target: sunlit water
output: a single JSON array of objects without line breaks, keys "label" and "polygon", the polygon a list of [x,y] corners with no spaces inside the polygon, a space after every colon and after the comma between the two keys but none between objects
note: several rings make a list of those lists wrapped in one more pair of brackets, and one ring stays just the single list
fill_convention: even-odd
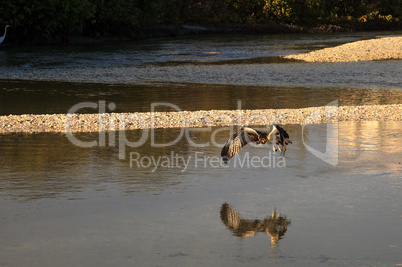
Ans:
[{"label": "sunlit water", "polygon": [[[337,99],[340,105],[385,104],[393,104],[402,102],[401,62],[396,60],[338,63],[304,63],[281,59],[278,56],[299,53],[359,40],[401,34],[400,32],[311,35],[221,35],[118,43],[99,46],[33,47],[1,48],[0,53],[0,115],[19,114],[65,113],[74,105],[81,102],[105,100],[116,104],[116,109],[107,111],[121,112],[150,111],[151,102],[169,102],[184,110],[217,109],[230,109],[295,108],[325,105]],[[86,109],[78,112],[98,112]]]},{"label": "sunlit water", "polygon": [[76,82],[108,83],[112,84],[154,82],[174,82],[245,85],[276,86],[337,86],[367,88],[399,88],[402,83],[401,76],[393,74],[400,71],[400,62],[391,60],[387,61],[372,61],[352,63],[320,64],[303,63],[280,59],[279,56],[295,53],[300,53],[359,40],[399,34],[400,32],[374,33],[318,35],[222,35],[192,38],[164,39],[157,41],[129,42],[99,47],[19,48],[0,51],[0,79],[46,80]]},{"label": "sunlit water", "polygon": [[[393,265],[402,263],[401,194],[402,151],[399,147],[401,123],[372,123],[340,123],[339,128],[339,156],[337,165],[333,166],[316,157],[308,151],[302,141],[323,154],[327,143],[327,125],[311,125],[304,127],[288,124],[287,128],[294,141],[284,159],[272,153],[270,147],[247,147],[226,166],[214,161],[219,158],[220,148],[228,136],[229,131],[221,131],[212,139],[210,134],[221,128],[215,128],[189,133],[189,140],[183,137],[173,146],[151,149],[151,137],[140,147],[126,147],[125,159],[119,159],[119,147],[80,148],[69,142],[64,134],[4,135],[0,137],[0,146],[2,173],[0,180],[1,217],[0,264],[40,266],[47,265],[145,265],[149,266],[202,265],[257,265],[265,264],[288,265],[316,265],[321,263],[339,265]],[[180,129],[156,130],[154,142],[160,144],[172,141],[180,135]],[[152,157],[165,159],[184,158],[190,162],[186,165],[173,159],[169,165],[157,166],[147,162]],[[98,134],[80,134],[76,137],[85,141],[98,139]],[[125,133],[129,140],[136,141],[143,132],[133,131]],[[273,208],[279,214],[281,219],[272,219]],[[336,125],[330,125],[330,134],[335,134]],[[196,148],[189,141],[206,146]]]},{"label": "sunlit water", "polygon": [[[284,125],[294,142],[289,147],[285,158],[273,153],[269,146],[257,147],[247,146],[226,166],[220,162],[220,149],[231,133],[228,129],[216,127],[209,129],[157,129],[142,140],[145,133],[141,130],[106,134],[82,133],[74,135],[83,142],[105,141],[102,147],[82,148],[75,145],[63,134],[0,134],[0,266],[202,266],[321,265],[366,265],[392,266],[402,264],[402,202],[401,195],[402,151],[400,147],[402,123],[392,122],[346,122],[337,124],[308,125],[304,128],[298,125]],[[401,62],[393,60],[355,63],[311,64],[280,60],[278,56],[341,44],[347,42],[375,37],[380,33],[324,35],[215,36],[158,40],[106,45],[99,47],[16,48],[0,50],[0,115],[34,113],[65,113],[77,103],[106,101],[116,103],[115,112],[150,111],[151,103],[168,102],[183,110],[222,109],[298,108],[325,105],[335,100],[341,105],[401,104],[402,97]],[[139,146],[120,145],[124,137],[131,142],[141,142]],[[175,144],[162,147],[156,146],[170,142]],[[79,112],[98,112],[90,109],[83,109]]]},{"label": "sunlit water", "polygon": [[[325,105],[337,99],[339,105],[362,105],[385,104],[397,104],[402,103],[402,89],[367,89],[335,87],[291,87],[223,85],[170,83],[157,83],[146,85],[85,84],[81,83],[44,82],[0,81],[0,87],[4,87],[0,92],[0,115],[19,114],[40,114],[67,113],[75,104],[85,102],[98,103],[102,101],[115,104],[116,108],[112,110],[107,108],[106,112],[150,112],[152,103],[158,112],[167,108],[155,103],[169,103],[175,105],[170,109],[174,111],[183,110],[199,110],[222,109],[226,110],[243,109],[265,109],[300,108]],[[99,109],[79,109],[78,113],[98,113]]]}]

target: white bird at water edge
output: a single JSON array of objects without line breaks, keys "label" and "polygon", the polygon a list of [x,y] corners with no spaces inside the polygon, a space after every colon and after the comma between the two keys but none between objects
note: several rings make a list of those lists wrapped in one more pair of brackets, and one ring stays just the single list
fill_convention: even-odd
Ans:
[{"label": "white bird at water edge", "polygon": [[11,26],[10,25],[6,25],[5,27],[5,31],[3,35],[3,36],[0,37],[0,44],[2,44],[5,39],[7,32],[7,28]]}]

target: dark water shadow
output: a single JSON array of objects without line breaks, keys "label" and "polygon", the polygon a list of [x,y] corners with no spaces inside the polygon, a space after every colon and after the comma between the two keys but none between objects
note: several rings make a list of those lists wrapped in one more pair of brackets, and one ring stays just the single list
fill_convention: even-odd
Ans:
[{"label": "dark water shadow", "polygon": [[[300,108],[325,105],[335,100],[341,105],[402,104],[402,91],[387,89],[367,89],[332,87],[295,87],[273,86],[233,85],[164,82],[139,84],[107,84],[29,81],[0,81],[0,115],[19,114],[42,114],[67,113],[74,105],[84,102],[98,103],[105,100],[107,105],[112,102],[117,106],[114,110],[106,109],[106,112],[124,113],[129,112],[150,112],[152,103],[169,103],[177,106],[176,110],[166,106],[158,106],[156,111],[201,110],[234,110],[239,108],[244,109],[269,109]],[[97,113],[99,109],[81,108],[76,113]]]},{"label": "dark water shadow", "polygon": [[212,65],[210,66],[219,65],[231,65],[254,64],[282,64],[298,62],[303,62],[303,61],[292,59],[288,59],[281,56],[270,56],[268,57],[259,57],[249,58],[231,59],[211,61],[186,60],[177,60],[161,62],[155,62],[154,65],[163,67],[168,66],[190,65],[199,66],[203,66]]}]

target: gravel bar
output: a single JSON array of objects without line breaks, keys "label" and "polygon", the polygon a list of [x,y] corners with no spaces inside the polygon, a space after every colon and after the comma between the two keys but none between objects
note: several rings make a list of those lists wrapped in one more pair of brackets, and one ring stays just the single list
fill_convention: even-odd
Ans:
[{"label": "gravel bar", "polygon": [[9,133],[68,132],[91,132],[156,128],[200,127],[211,126],[248,125],[268,125],[273,123],[284,124],[307,124],[326,123],[344,121],[402,121],[402,104],[387,105],[345,106],[338,107],[334,106],[313,107],[297,109],[269,109],[247,110],[223,110],[168,112],[140,113],[113,113],[91,114],[79,114],[21,115],[16,115],[0,116],[0,133],[4,134]]},{"label": "gravel bar", "polygon": [[346,62],[365,61],[374,60],[397,59],[402,59],[402,37],[385,37],[382,38],[358,41],[330,48],[327,48],[302,54],[284,56],[283,58],[300,60],[308,62]]}]

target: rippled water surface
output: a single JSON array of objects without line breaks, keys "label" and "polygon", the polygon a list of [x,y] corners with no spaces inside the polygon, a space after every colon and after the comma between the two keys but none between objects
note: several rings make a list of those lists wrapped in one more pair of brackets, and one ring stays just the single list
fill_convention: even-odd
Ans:
[{"label": "rippled water surface", "polygon": [[[220,128],[192,131],[189,135],[191,141],[206,146],[196,148],[183,136],[174,147],[151,148],[151,137],[140,147],[126,147],[125,159],[119,159],[118,147],[79,148],[70,143],[63,134],[9,135],[0,136],[0,146],[2,173],[0,177],[1,265],[118,265],[174,266],[179,265],[250,265],[259,266],[263,264],[284,265],[381,265],[392,266],[402,263],[401,194],[402,151],[399,147],[401,123],[340,123],[339,128],[339,157],[337,166],[333,166],[317,158],[306,149],[301,140],[317,151],[324,153],[327,140],[327,130],[334,134],[335,125],[312,125],[304,127],[289,124],[287,128],[294,141],[285,159],[271,153],[269,147],[247,147],[227,166],[216,163],[221,149],[212,143],[223,144],[230,132],[222,130],[211,139],[211,134]],[[154,142],[160,144],[172,141],[180,135],[180,129],[156,130]],[[151,158],[173,159],[169,165],[157,166],[149,162]],[[98,138],[97,134],[78,134],[77,139],[90,141]],[[144,133],[140,131],[126,132],[127,139],[136,140]],[[181,157],[189,160],[187,166],[181,162]]]},{"label": "rippled water surface", "polygon": [[0,79],[19,79],[106,83],[119,84],[123,83],[162,82],[185,82],[200,83],[273,86],[315,86],[340,86],[368,88],[399,88],[402,82],[399,75],[392,75],[400,69],[399,61],[371,61],[354,63],[320,64],[303,63],[280,59],[279,56],[295,53],[299,53],[365,39],[400,34],[399,32],[319,35],[227,35],[174,39],[164,39],[156,41],[129,42],[98,47],[17,48],[0,51]]},{"label": "rippled water surface", "polygon": [[[254,147],[248,145],[227,165],[220,164],[220,149],[231,134],[228,128],[161,129],[103,133],[82,133],[74,135],[76,141],[63,134],[9,134],[0,136],[0,266],[256,266],[266,265],[289,266],[343,265],[348,266],[396,266],[402,264],[402,217],[402,177],[401,122],[344,122],[339,124],[306,125],[284,125],[294,143],[289,147],[285,158],[273,153],[270,146]],[[338,45],[347,42],[387,35],[395,35],[401,32],[322,35],[233,35],[196,37],[110,44],[94,47],[39,47],[0,48],[0,115],[19,114],[65,113],[77,103],[104,101],[117,104],[114,112],[150,111],[151,103],[168,102],[183,110],[227,109],[298,108],[325,105],[335,100],[341,105],[400,104],[402,99],[401,61],[396,60],[350,63],[320,64],[285,61],[278,56]],[[98,146],[86,148],[75,145],[79,142],[97,142]],[[94,109],[82,109],[78,112],[99,112]]]},{"label": "rippled water surface", "polygon": [[[92,84],[58,82],[16,81],[0,81],[0,85],[5,89],[0,92],[0,115],[19,114],[40,114],[67,113],[76,103],[87,102],[98,103],[103,100],[109,103],[115,103],[116,107],[114,110],[105,110],[116,112],[150,112],[152,103],[170,103],[174,105],[173,110],[183,110],[240,109],[300,108],[325,105],[337,99],[340,105],[356,105],[395,104],[402,103],[402,89],[370,89],[327,87],[286,87],[264,86],[224,85],[170,83],[156,83],[145,85],[126,85]],[[90,109],[79,109],[78,113],[97,113],[99,109]],[[163,110],[167,107],[157,105],[154,110]]]},{"label": "rippled water surface", "polygon": [[[400,103],[402,98],[401,62],[397,60],[340,63],[304,63],[281,59],[280,56],[295,53],[299,53],[359,40],[384,36],[400,35],[400,32],[370,33],[312,35],[221,35],[120,43],[96,46],[44,47],[31,47],[3,48],[0,52],[0,115],[32,113],[65,113],[76,103],[87,101],[95,102],[105,100],[116,104],[116,112],[150,111],[150,104],[154,102],[169,102],[184,110],[217,109],[237,109],[239,99],[243,109],[271,108],[294,108],[323,105],[338,99],[341,105]],[[80,110],[80,112],[97,112],[97,110]]]}]

